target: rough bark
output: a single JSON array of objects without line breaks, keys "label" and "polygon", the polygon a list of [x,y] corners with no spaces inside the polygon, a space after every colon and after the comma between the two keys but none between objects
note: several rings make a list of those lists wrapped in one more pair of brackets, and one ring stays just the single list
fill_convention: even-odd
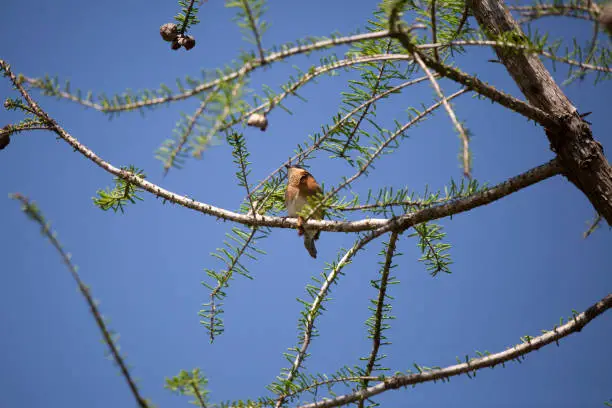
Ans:
[{"label": "rough bark", "polygon": [[[530,103],[550,114],[557,120],[558,126],[546,129],[546,134],[551,144],[551,149],[557,154],[565,176],[584,193],[598,213],[612,226],[612,168],[603,154],[602,146],[593,139],[590,127],[581,117],[575,108],[556,83],[537,55],[495,48],[497,55]],[[506,32],[514,32],[518,39],[523,38],[524,34],[506,7],[503,0],[467,0],[479,25],[493,41],[499,34]]]}]

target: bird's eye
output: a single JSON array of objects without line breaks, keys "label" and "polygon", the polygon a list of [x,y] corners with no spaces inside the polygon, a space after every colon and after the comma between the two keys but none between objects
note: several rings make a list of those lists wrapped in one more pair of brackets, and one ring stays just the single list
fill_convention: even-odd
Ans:
[{"label": "bird's eye", "polygon": [[306,182],[306,180],[309,175],[310,174],[306,173],[305,174],[301,176],[300,181],[300,183],[302,183]]}]

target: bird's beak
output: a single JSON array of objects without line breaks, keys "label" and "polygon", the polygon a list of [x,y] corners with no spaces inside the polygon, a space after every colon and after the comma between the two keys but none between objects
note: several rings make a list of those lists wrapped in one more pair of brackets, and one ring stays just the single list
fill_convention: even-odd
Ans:
[{"label": "bird's beak", "polygon": [[289,169],[291,166],[288,164],[287,163],[284,167],[287,169]]}]

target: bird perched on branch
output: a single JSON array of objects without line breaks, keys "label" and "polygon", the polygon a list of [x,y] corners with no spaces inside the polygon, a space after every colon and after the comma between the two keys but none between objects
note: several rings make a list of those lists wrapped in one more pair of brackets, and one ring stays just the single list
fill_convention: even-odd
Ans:
[{"label": "bird perched on branch", "polygon": [[[311,174],[301,167],[287,165],[288,173],[288,181],[287,190],[285,196],[285,203],[289,217],[298,217],[298,235],[304,236],[304,246],[312,257],[316,258],[317,252],[314,241],[319,239],[320,230],[314,230],[303,227],[304,219],[297,214],[307,205],[310,198],[322,193],[322,189]],[[319,220],[323,218],[323,209],[320,208],[308,218]]]}]

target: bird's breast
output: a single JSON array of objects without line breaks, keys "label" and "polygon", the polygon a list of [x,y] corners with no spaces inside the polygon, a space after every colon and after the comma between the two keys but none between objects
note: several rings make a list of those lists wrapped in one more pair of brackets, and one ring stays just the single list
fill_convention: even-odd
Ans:
[{"label": "bird's breast", "polygon": [[301,211],[304,206],[307,202],[306,198],[302,196],[298,192],[293,198],[288,200],[287,205],[287,211],[289,216],[292,217],[296,217],[298,212]]}]

